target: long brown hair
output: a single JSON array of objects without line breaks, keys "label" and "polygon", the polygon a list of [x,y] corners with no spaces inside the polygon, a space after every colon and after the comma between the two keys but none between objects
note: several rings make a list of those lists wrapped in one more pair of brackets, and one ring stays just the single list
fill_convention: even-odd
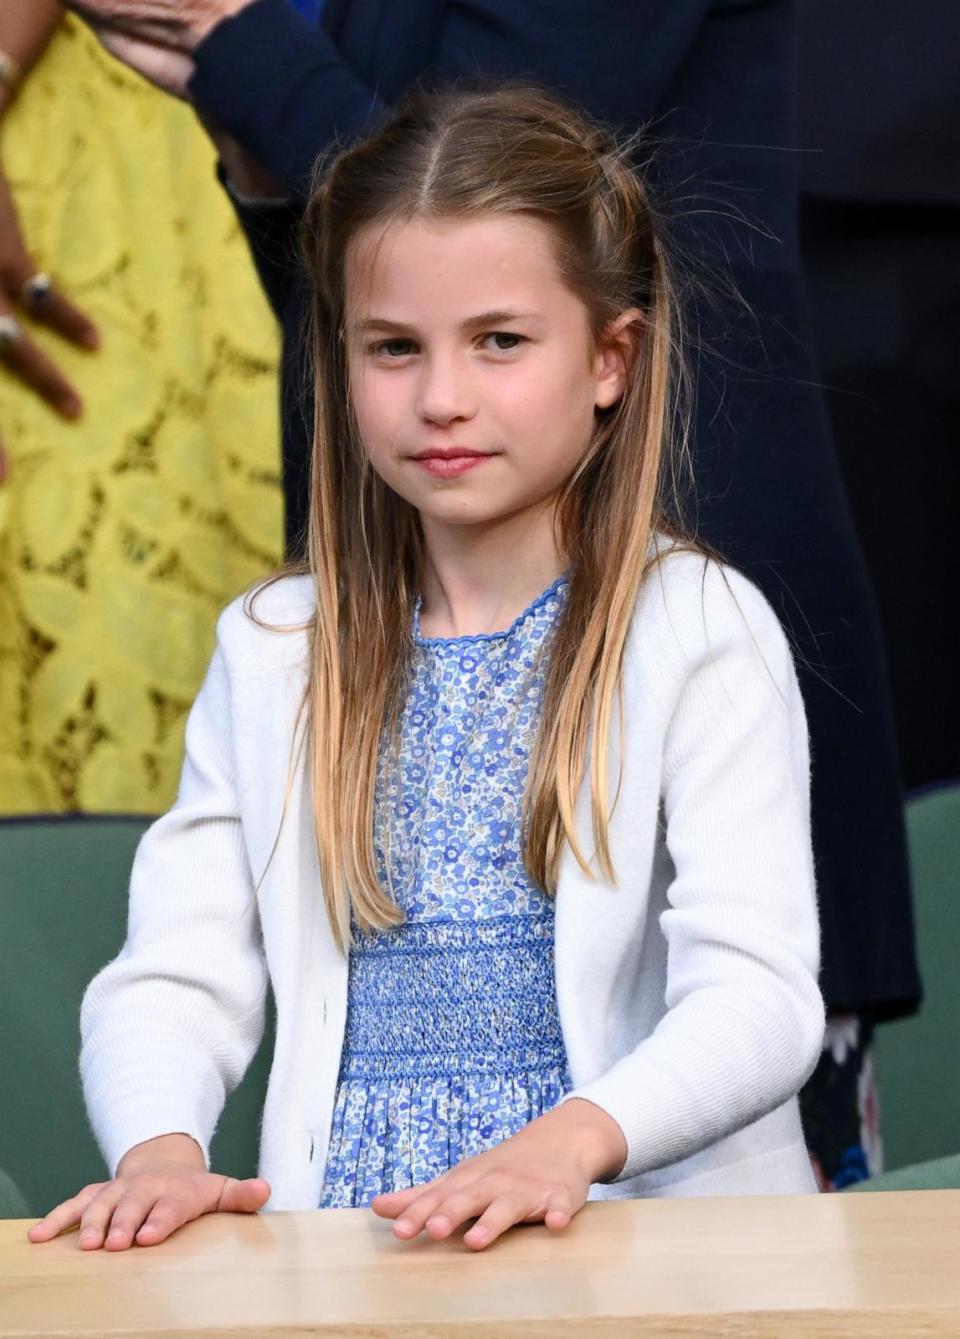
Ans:
[{"label": "long brown hair", "polygon": [[636,307],[642,314],[626,391],[614,408],[596,415],[595,430],[577,469],[565,485],[556,510],[557,546],[566,559],[570,586],[551,645],[541,720],[529,767],[523,819],[525,865],[536,885],[553,894],[564,842],[587,873],[591,864],[575,832],[574,811],[590,757],[593,842],[600,872],[614,881],[608,834],[611,806],[608,743],[628,629],[641,584],[654,562],[650,544],[656,530],[682,539],[675,493],[685,446],[678,411],[677,301],[649,193],[632,164],[635,144],[624,144],[554,97],[532,88],[504,87],[489,91],[416,94],[380,130],[318,170],[304,220],[303,250],[312,281],[315,414],[307,565],[315,583],[316,613],[310,625],[310,663],[306,697],[317,839],[324,897],[335,938],[343,951],[352,944],[351,917],[366,932],[401,923],[404,915],[379,880],[373,849],[373,809],[378,756],[384,733],[396,731],[409,674],[412,619],[425,559],[418,513],[371,469],[351,411],[344,340],[346,247],[363,227],[419,217],[462,218],[491,213],[519,214],[541,221],[551,231],[561,278],[585,305],[594,340],[622,313]]}]

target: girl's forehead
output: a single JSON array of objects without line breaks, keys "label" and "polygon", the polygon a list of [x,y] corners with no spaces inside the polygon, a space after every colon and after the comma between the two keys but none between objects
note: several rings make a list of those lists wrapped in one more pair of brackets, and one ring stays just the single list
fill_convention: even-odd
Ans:
[{"label": "girl's forehead", "polygon": [[487,286],[537,289],[561,283],[553,234],[546,223],[523,214],[492,213],[463,217],[418,217],[374,223],[358,231],[346,248],[345,279],[348,303],[361,302],[375,294],[408,293],[415,288],[456,286],[459,291]]}]

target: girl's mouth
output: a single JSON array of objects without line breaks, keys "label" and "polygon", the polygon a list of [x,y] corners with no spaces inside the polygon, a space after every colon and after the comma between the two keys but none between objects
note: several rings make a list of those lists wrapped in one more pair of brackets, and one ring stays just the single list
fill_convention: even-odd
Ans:
[{"label": "girl's mouth", "polygon": [[412,457],[413,462],[433,476],[440,478],[454,478],[489,459],[491,454],[456,448],[433,449]]}]

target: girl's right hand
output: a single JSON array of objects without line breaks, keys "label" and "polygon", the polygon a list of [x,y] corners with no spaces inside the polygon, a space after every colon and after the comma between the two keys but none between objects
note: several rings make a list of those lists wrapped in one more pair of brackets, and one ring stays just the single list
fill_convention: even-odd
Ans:
[{"label": "girl's right hand", "polygon": [[159,1164],[156,1170],[144,1168],[107,1182],[88,1185],[74,1197],[58,1205],[28,1231],[28,1238],[33,1244],[49,1240],[62,1232],[80,1225],[79,1247],[88,1251],[102,1246],[111,1251],[127,1249],[135,1242],[142,1246],[158,1245],[184,1224],[205,1214],[221,1212],[256,1213],[270,1197],[270,1185],[259,1178],[240,1180],[191,1166],[177,1167]]}]

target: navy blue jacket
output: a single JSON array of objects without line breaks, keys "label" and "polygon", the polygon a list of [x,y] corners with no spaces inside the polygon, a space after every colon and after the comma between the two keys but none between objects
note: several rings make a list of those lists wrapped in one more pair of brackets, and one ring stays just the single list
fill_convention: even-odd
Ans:
[{"label": "navy blue jacket", "polygon": [[791,0],[385,0],[327,0],[322,28],[313,27],[284,0],[257,0],[236,17],[218,25],[199,48],[191,92],[199,107],[238,139],[292,194],[289,209],[240,209],[267,292],[284,328],[284,473],[290,545],[295,548],[305,519],[309,435],[302,401],[304,285],[294,262],[296,222],[316,155],[371,128],[413,81],[425,76],[529,76],[619,128],[655,121],[663,190],[682,216],[675,238],[693,266],[735,285],[744,302],[696,301],[691,310],[698,337],[695,452],[700,533],[764,590],[795,639],[812,738],[814,835],[823,921],[823,989],[831,1007],[870,1010],[879,1018],[911,1010],[918,997],[901,806],[883,653],[875,610],[838,474],[810,348],[798,255],[792,86],[793,20]]}]

